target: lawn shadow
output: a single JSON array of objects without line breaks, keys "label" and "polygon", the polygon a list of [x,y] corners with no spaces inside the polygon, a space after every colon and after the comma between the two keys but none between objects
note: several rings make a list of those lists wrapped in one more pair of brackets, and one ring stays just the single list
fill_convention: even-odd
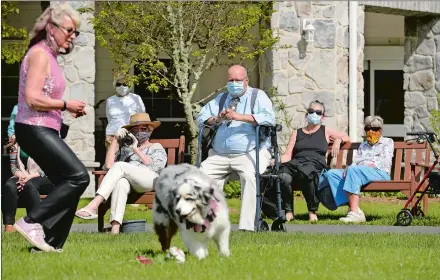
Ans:
[{"label": "lawn shadow", "polygon": [[136,252],[137,255],[142,255],[150,257],[150,258],[154,258],[160,255],[165,254],[160,250],[147,249],[145,250],[141,250]]},{"label": "lawn shadow", "polygon": [[[338,220],[342,217],[345,215],[339,215],[331,214],[327,213],[321,214],[318,213],[318,219],[321,220]],[[309,216],[308,213],[304,213],[300,214],[295,214],[294,216],[294,220],[308,221],[309,220]]]},{"label": "lawn shadow", "polygon": [[[318,217],[319,221],[339,221],[340,219],[341,218],[347,216],[344,214],[339,214],[327,213],[319,214],[318,212]],[[309,217],[308,213],[303,213],[299,214],[296,214],[293,221],[309,221]],[[368,222],[372,222],[377,220],[381,220],[385,217],[375,214],[369,214],[367,215],[366,216],[366,221]]]},{"label": "lawn shadow", "polygon": [[370,222],[376,220],[384,219],[383,218],[383,216],[380,216],[376,214],[367,214],[369,215],[364,215],[366,216],[366,220]]}]

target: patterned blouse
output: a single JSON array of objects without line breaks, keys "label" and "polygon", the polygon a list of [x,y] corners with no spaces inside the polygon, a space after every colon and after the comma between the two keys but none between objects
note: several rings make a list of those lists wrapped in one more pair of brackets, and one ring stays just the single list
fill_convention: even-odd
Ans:
[{"label": "patterned blouse", "polygon": [[373,163],[375,167],[386,172],[390,175],[391,169],[394,150],[394,141],[390,138],[385,137],[381,137],[377,143],[372,146],[365,141],[361,143],[357,151],[356,157],[352,165],[367,165]]},{"label": "patterned blouse", "polygon": [[121,150],[116,153],[116,162],[123,161],[143,168],[147,168],[157,173],[159,173],[166,166],[167,160],[167,154],[165,150],[160,143],[154,143],[150,146],[140,150],[151,158],[152,162],[151,164],[145,165],[137,154],[130,148],[125,146],[121,148]]}]

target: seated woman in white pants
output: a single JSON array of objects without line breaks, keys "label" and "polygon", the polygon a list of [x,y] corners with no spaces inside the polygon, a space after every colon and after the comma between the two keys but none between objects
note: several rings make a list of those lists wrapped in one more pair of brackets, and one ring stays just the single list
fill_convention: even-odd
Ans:
[{"label": "seated woman in white pants", "polygon": [[[101,184],[94,199],[85,207],[76,212],[76,216],[83,219],[97,219],[97,214],[98,206],[112,196],[111,201],[111,211],[110,220],[112,227],[112,233],[117,234],[119,233],[125,210],[127,198],[132,189],[137,192],[141,193],[153,190],[155,181],[158,176],[160,171],[165,167],[167,160],[167,154],[161,144],[149,142],[152,131],[161,124],[157,121],[151,122],[149,115],[145,113],[139,113],[131,116],[130,123],[118,130],[116,137],[113,140],[107,152],[105,166],[109,170]],[[118,152],[118,145],[122,148]]]}]

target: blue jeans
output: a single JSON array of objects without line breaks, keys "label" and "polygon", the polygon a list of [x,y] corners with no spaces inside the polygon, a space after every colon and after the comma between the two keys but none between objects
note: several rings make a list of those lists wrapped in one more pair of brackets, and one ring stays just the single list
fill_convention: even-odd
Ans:
[{"label": "blue jeans", "polygon": [[343,205],[347,204],[349,200],[348,197],[347,192],[356,195],[360,195],[360,191],[362,186],[367,184],[373,181],[383,181],[390,180],[390,175],[386,172],[382,170],[375,168],[367,166],[358,165],[352,165],[347,168],[345,179],[343,176],[344,170],[342,169],[331,169],[322,176],[327,178],[335,200],[337,206]]}]

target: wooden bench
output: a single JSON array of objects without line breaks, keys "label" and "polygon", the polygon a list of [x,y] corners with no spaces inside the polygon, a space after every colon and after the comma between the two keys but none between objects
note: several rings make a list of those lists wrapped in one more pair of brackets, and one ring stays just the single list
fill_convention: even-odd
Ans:
[{"label": "wooden bench", "polygon": [[[430,163],[430,145],[426,142],[422,144],[410,142],[394,142],[394,153],[391,171],[391,181],[374,181],[362,187],[361,192],[394,192],[399,191],[409,197],[415,190],[418,184],[423,177],[421,176],[423,167]],[[345,143],[341,148],[335,161],[331,155],[331,145],[329,145],[327,156],[327,164],[332,168],[343,169],[352,164],[355,152],[357,150],[361,143]],[[428,197],[426,194],[423,199],[423,210],[426,214],[428,210]],[[295,186],[293,190],[301,190],[299,186]],[[402,206],[403,208],[404,201],[402,201]]]},{"label": "wooden bench", "polygon": [[[184,162],[185,137],[183,135],[178,139],[152,139],[151,142],[154,143],[160,143],[164,147],[166,151],[168,156],[167,165],[179,164]],[[151,192],[141,193],[131,192],[128,197],[127,204],[144,204],[151,208],[152,208],[154,199],[155,192]],[[104,228],[104,216],[110,208],[111,199],[109,198],[106,202],[101,204],[98,209],[98,231],[102,232]],[[99,186],[104,178],[107,171],[100,170],[91,172],[97,177],[96,190],[98,190]]]}]

